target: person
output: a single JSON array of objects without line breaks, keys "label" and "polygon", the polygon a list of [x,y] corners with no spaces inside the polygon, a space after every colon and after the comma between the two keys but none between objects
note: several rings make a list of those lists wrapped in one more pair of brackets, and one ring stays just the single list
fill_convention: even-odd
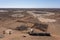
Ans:
[{"label": "person", "polygon": [[5,34],[5,31],[3,31],[3,34]]},{"label": "person", "polygon": [[31,27],[31,30],[30,28],[32,34],[34,31]]},{"label": "person", "polygon": [[9,34],[11,34],[11,31],[9,31]]}]

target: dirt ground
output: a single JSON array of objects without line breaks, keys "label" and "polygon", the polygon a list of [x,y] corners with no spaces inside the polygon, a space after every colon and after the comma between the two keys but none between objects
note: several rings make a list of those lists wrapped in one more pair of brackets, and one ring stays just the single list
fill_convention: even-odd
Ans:
[{"label": "dirt ground", "polygon": [[[14,18],[13,17],[11,18],[7,16],[7,17],[3,16],[3,13],[0,19],[0,35],[3,35],[4,37],[3,38],[0,38],[0,40],[60,40],[60,14],[54,15],[53,16],[47,16],[45,18],[55,19],[57,21],[52,23],[47,23],[48,24],[48,29],[47,29],[47,32],[51,33],[51,36],[31,36],[31,35],[29,35],[26,31],[18,31],[18,30],[15,30],[16,27],[21,26],[23,24],[23,25],[27,25],[28,24],[29,25],[29,27],[32,27],[34,22],[35,23],[35,22],[40,22],[36,19],[30,17],[30,16],[24,17],[24,18]],[[9,35],[9,34],[3,34],[3,31],[8,29],[12,29],[13,33]],[[43,32],[40,30],[39,29],[36,29],[34,28],[37,32]],[[18,20],[19,22],[16,21]],[[2,14],[0,13],[0,15]],[[42,22],[43,24],[44,22]],[[31,25],[30,23],[32,23]],[[34,21],[32,22],[32,21]],[[5,15],[6,15],[6,14]],[[10,14],[9,14],[10,15]],[[3,17],[2,16],[3,16]],[[30,19],[31,18],[31,19]],[[34,19],[34,20],[33,19]],[[42,19],[41,19],[42,20]],[[44,19],[43,20],[44,20]],[[37,20],[37,21],[36,20]],[[29,23],[29,24],[28,24]],[[30,25],[29,24],[30,24]]]}]

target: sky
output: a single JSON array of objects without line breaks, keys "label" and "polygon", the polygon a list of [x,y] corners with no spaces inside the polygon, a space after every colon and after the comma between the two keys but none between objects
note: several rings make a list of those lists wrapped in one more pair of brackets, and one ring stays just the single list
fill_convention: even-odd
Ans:
[{"label": "sky", "polygon": [[0,8],[60,8],[60,0],[0,0]]}]

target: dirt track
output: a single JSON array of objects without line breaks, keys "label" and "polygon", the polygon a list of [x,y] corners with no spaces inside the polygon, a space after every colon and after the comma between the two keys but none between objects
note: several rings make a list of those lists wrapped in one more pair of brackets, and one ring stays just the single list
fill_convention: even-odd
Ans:
[{"label": "dirt track", "polygon": [[[3,40],[29,40],[27,39],[32,40],[59,40],[60,38],[60,31],[59,33],[60,29],[60,23],[59,25],[60,21],[59,23],[60,17],[57,19],[56,20],[56,16],[58,16],[57,14],[55,17],[56,22],[52,23],[48,23],[49,27],[48,26],[47,32],[50,32],[52,36],[49,37],[45,36],[31,36],[25,33],[23,33],[20,31],[12,30],[15,32],[10,35],[8,35],[6,34],[4,38],[0,39]],[[8,28],[15,29],[16,27],[21,25],[22,24],[24,23],[20,22],[16,22],[16,20],[21,20],[20,18],[14,19],[14,20],[7,18],[5,21],[1,20],[0,21],[0,28],[1,26],[0,31],[1,35],[3,30],[7,30]],[[47,22],[46,18],[44,21],[44,19],[40,19],[40,20],[43,24],[46,20]],[[27,16],[26,18],[22,18],[22,20],[27,20],[28,19],[29,19]],[[32,20],[35,21],[35,20],[36,19]],[[41,31],[40,29],[39,33]],[[25,36],[27,37],[22,37]],[[29,21],[31,21],[30,19]],[[24,24],[26,24],[25,22]],[[35,16],[35,15],[34,14],[34,16]],[[50,16],[49,15],[49,17],[50,17]],[[51,15],[51,17],[52,17],[52,16]],[[47,16],[47,18],[48,18],[48,17]],[[32,17],[32,19],[33,19],[33,18]],[[53,19],[54,19],[54,18],[53,17]],[[43,21],[44,22],[42,22],[42,21]]]}]

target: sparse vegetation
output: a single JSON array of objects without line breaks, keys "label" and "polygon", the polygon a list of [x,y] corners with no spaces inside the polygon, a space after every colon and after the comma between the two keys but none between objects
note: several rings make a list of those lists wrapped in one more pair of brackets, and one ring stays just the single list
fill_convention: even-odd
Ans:
[{"label": "sparse vegetation", "polygon": [[28,29],[28,27],[24,25],[19,26],[21,27],[16,27],[16,30],[23,31]]},{"label": "sparse vegetation", "polygon": [[[37,9],[37,8],[36,9],[32,8],[32,9],[15,9],[13,8],[13,9],[8,9],[7,7],[6,9],[2,9],[2,10],[6,10],[7,12],[0,12],[0,34],[2,34],[2,35],[0,35],[0,38],[2,38],[2,40],[26,40],[29,39],[29,40],[39,40],[42,39],[43,40],[43,39],[49,40],[52,39],[52,40],[56,38],[53,36],[53,37],[47,37],[45,36],[45,37],[42,37],[42,36],[31,36],[31,35],[28,35],[28,33],[22,33],[22,31],[26,32],[26,30],[28,30],[28,28],[33,28],[35,33],[39,34],[40,33],[46,32],[50,34],[52,34],[51,36],[54,34],[54,35],[57,35],[58,36],[59,35],[60,36],[60,32],[59,31],[60,31],[60,14],[59,13],[60,13],[60,9]],[[12,29],[15,32],[10,35],[3,34],[3,31],[9,29],[9,28]],[[55,22],[47,22],[48,21],[51,21],[47,19],[55,19],[56,21]],[[13,15],[14,17],[11,16]],[[53,15],[52,13],[54,13]],[[43,20],[42,18],[44,18]],[[40,11],[42,11],[40,12]],[[2,35],[4,35],[2,36]],[[39,12],[38,11],[39,11]],[[42,13],[41,13],[42,12]],[[47,14],[46,14],[47,13]],[[49,13],[49,14],[48,13]],[[50,14],[51,13],[51,14]],[[40,19],[40,20],[39,20]],[[42,34],[43,35],[43,34]],[[26,36],[26,37],[25,37]]]}]

